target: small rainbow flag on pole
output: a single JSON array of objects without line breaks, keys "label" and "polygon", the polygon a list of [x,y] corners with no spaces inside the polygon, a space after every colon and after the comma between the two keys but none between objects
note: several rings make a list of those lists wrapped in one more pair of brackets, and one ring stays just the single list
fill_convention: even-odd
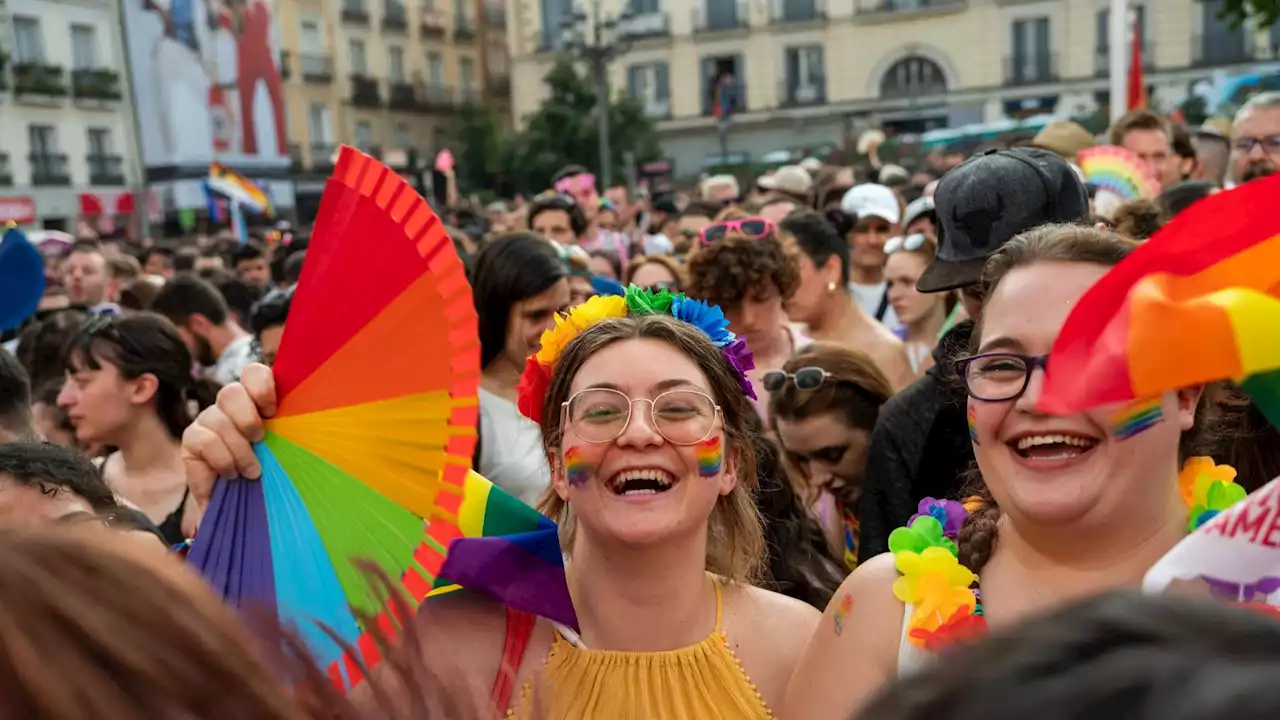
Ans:
[{"label": "small rainbow flag on pole", "polygon": [[1100,405],[1146,398],[1176,389],[1226,379],[1238,382],[1274,426],[1280,427],[1280,213],[1275,212],[1280,193],[1280,174],[1205,198],[1182,213],[1095,284],[1072,310],[1052,350],[1039,406],[1042,411],[1065,414]]},{"label": "small rainbow flag on pole", "polygon": [[226,197],[234,204],[238,204],[241,209],[268,216],[274,216],[274,208],[269,195],[265,190],[242,175],[228,169],[217,163],[210,165],[206,186],[208,190]]}]

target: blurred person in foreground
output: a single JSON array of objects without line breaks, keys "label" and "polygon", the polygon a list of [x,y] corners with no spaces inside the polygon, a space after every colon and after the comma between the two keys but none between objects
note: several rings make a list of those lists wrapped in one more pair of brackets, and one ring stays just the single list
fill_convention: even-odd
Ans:
[{"label": "blurred person in foreground", "polygon": [[1232,141],[1231,162],[1233,179],[1239,184],[1274,174],[1280,161],[1280,92],[1267,92],[1256,95],[1247,102],[1236,115],[1232,130]]},{"label": "blurred person in foreground", "polygon": [[[1089,213],[1088,197],[1082,183],[1066,162],[1055,153],[1032,147],[991,151],[973,157],[942,177],[935,196],[940,239],[938,253],[917,281],[917,290],[928,294],[959,290],[967,317],[979,318],[983,301],[980,283],[986,259],[1017,234],[1047,223],[1082,221]],[[933,352],[934,365],[918,380],[889,400],[881,411],[872,437],[866,480],[859,513],[862,536],[858,551],[861,563],[888,549],[888,533],[906,523],[923,497],[954,498],[974,457],[967,429],[965,391],[954,371],[954,360],[965,353],[974,324],[967,319],[945,330]]]},{"label": "blurred person in foreground", "polygon": [[1280,626],[1272,614],[1215,602],[1114,592],[1085,600],[1045,615],[1031,618],[972,646],[959,648],[923,672],[900,679],[883,689],[857,717],[861,720],[1025,720],[1096,720],[1104,717],[1131,720],[1270,720],[1280,716],[1280,696],[1273,688],[1280,670]]}]

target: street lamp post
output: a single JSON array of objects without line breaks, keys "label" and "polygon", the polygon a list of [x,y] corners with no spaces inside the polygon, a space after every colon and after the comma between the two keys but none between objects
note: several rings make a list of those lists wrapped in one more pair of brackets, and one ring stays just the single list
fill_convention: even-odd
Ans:
[{"label": "street lamp post", "polygon": [[629,50],[629,41],[626,31],[632,14],[629,6],[617,17],[604,17],[600,0],[592,0],[590,16],[579,7],[570,12],[561,25],[565,36],[564,50],[586,62],[591,69],[595,84],[599,146],[599,167],[602,187],[607,187],[612,181],[608,84],[607,73],[609,63]]}]

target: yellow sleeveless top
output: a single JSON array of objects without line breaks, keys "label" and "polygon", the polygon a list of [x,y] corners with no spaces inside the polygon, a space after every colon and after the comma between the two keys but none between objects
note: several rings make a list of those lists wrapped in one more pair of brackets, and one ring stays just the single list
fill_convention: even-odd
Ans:
[{"label": "yellow sleeveless top", "polygon": [[[582,649],[574,646],[557,632],[546,662],[545,673],[550,692],[550,719],[555,720],[654,720],[771,720],[775,717],[741,666],[722,628],[722,596],[720,582],[713,581],[716,598],[716,620],[712,632],[700,643],[675,650],[654,652],[626,652]],[[522,688],[520,705],[528,705],[528,688]]]}]

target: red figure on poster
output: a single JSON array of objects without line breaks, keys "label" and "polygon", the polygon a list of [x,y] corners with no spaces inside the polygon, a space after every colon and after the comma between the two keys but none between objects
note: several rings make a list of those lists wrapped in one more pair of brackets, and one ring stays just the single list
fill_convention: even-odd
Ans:
[{"label": "red figure on poster", "polygon": [[237,35],[238,74],[237,81],[240,97],[243,137],[242,152],[246,155],[258,155],[258,146],[255,122],[254,99],[258,83],[265,83],[270,99],[275,127],[277,152],[286,153],[287,145],[282,82],[270,41],[270,10],[264,0],[232,0],[231,7],[239,17],[239,31]]}]

